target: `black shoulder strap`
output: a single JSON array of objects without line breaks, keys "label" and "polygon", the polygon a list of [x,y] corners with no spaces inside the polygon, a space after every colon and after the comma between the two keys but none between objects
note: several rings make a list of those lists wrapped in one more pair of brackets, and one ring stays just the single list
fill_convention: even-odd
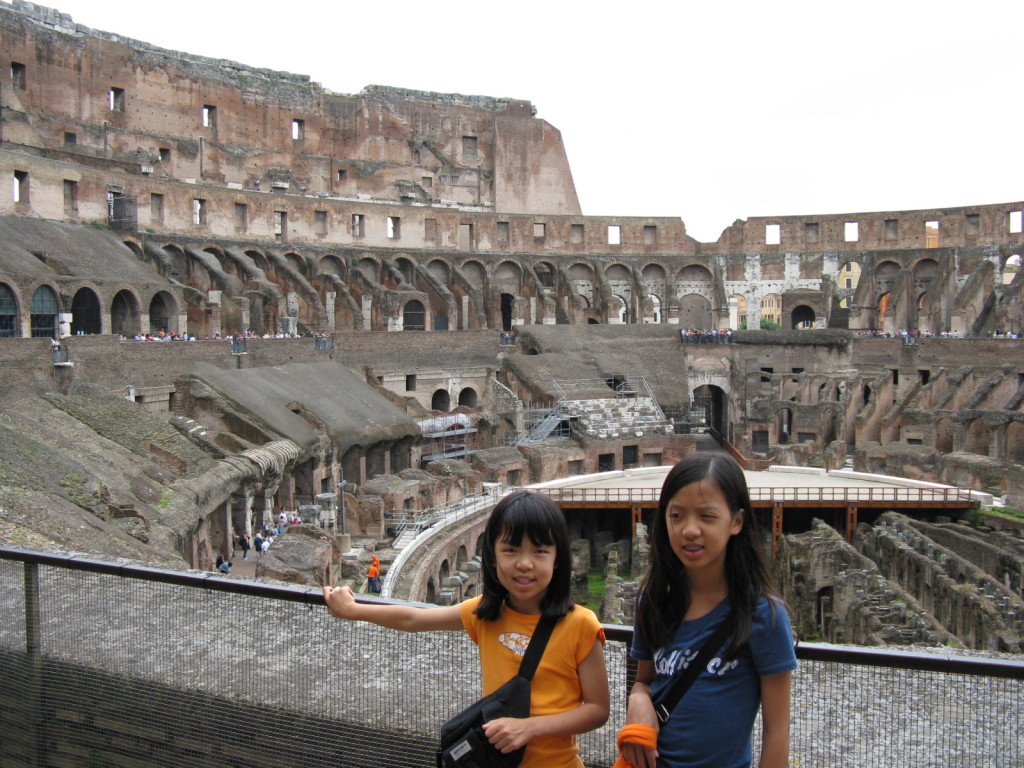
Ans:
[{"label": "black shoulder strap", "polygon": [[518,675],[531,680],[540,661],[548,641],[558,618],[543,614],[532,636],[519,668]]},{"label": "black shoulder strap", "polygon": [[663,724],[667,722],[672,712],[704,668],[732,632],[734,627],[734,615],[731,611],[722,620],[715,631],[702,647],[696,658],[692,661],[680,677],[655,704],[655,708],[659,721]]}]

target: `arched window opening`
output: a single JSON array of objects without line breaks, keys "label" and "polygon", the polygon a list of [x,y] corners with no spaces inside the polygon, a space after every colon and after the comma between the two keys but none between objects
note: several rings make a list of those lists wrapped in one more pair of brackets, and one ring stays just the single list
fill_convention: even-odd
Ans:
[{"label": "arched window opening", "polygon": [[458,403],[459,405],[473,408],[477,407],[478,400],[478,396],[475,390],[472,388],[466,387],[460,393]]},{"label": "arched window opening", "polygon": [[99,300],[95,292],[87,288],[82,288],[75,294],[72,304],[72,318],[70,331],[72,335],[88,335],[101,333],[101,310]]},{"label": "arched window opening", "polygon": [[11,290],[5,285],[0,284],[0,338],[13,338],[18,336],[19,327],[17,301]]},{"label": "arched window opening", "polygon": [[31,338],[55,338],[57,334],[57,324],[59,307],[56,296],[48,286],[39,286],[34,293],[31,302],[30,310],[31,318]]},{"label": "arched window opening", "polygon": [[425,330],[425,309],[423,304],[417,300],[410,300],[405,306],[403,314],[403,329],[407,331],[421,331]]},{"label": "arched window opening", "polygon": [[431,409],[437,411],[442,411],[446,412],[450,410],[450,395],[447,390],[439,389],[433,393],[431,404]]}]

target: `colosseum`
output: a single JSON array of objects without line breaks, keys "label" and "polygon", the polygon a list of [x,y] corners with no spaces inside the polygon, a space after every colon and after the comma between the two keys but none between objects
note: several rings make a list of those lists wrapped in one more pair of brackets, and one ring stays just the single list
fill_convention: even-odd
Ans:
[{"label": "colosseum", "polygon": [[[752,466],[841,467],[988,492],[1009,509],[1024,510],[1023,201],[939,209],[747,218],[726,228],[715,243],[696,241],[681,218],[586,216],[581,211],[561,134],[526,101],[368,86],[355,95],[331,93],[309,78],[165,49],[79,25],[60,11],[16,1],[1,4],[0,170],[10,181],[0,187],[0,432],[0,538],[12,547],[67,549],[203,570],[233,548],[234,538],[287,510],[342,531],[334,542],[312,534],[261,564],[263,575],[295,581],[337,566],[349,577],[362,567],[341,557],[354,541],[386,551],[394,521],[448,505],[493,484],[520,485],[603,471],[672,463],[712,433]],[[1024,543],[1013,515],[989,515],[981,535],[961,521],[885,518],[852,532],[792,531],[782,551],[802,565],[787,574],[790,594],[829,587],[834,608],[878,579],[870,594],[914,592],[891,570],[895,537],[927,559],[913,577],[932,586],[935,568],[974,597],[949,597],[959,608],[931,634],[992,650],[1021,650]],[[455,541],[414,597],[436,596],[474,550]],[[870,641],[878,627],[837,635],[808,609],[824,635]]]}]

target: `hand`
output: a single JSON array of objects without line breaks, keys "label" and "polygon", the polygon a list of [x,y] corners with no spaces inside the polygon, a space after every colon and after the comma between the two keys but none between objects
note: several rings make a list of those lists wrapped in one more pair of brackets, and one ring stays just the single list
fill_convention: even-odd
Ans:
[{"label": "hand", "polygon": [[[654,727],[656,734],[661,726],[649,695],[645,693],[634,693],[628,699],[626,724],[642,724]],[[639,744],[627,742],[623,744],[622,751],[623,756],[629,764],[635,768],[655,768],[658,753],[656,749],[647,749]]]},{"label": "hand", "polygon": [[490,743],[501,752],[507,754],[525,746],[531,740],[530,718],[499,718],[485,723],[482,728]]},{"label": "hand", "polygon": [[354,595],[350,587],[346,586],[334,588],[327,586],[323,586],[323,595],[329,612],[335,617],[345,619],[350,619],[354,618],[353,612],[357,604],[355,600]]}]

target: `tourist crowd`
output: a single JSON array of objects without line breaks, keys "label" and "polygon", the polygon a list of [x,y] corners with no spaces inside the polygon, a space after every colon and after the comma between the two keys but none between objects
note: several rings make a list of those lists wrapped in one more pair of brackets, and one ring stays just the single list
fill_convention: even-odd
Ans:
[{"label": "tourist crowd", "polygon": [[682,343],[687,344],[723,344],[732,342],[733,331],[729,329],[718,330],[712,329],[680,329],[680,338]]}]

